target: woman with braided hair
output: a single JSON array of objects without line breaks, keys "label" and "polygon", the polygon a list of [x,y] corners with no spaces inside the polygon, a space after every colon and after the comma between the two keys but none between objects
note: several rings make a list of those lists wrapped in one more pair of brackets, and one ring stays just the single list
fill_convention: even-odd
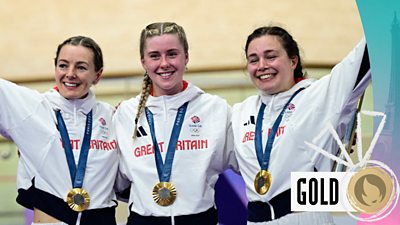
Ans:
[{"label": "woman with braided hair", "polygon": [[117,190],[123,191],[130,186],[129,206],[130,212],[127,225],[167,224],[184,225],[214,225],[218,223],[214,199],[214,187],[220,173],[229,168],[236,168],[236,162],[233,153],[232,131],[230,124],[231,109],[225,100],[206,93],[194,85],[182,79],[189,59],[187,39],[183,28],[175,23],[164,22],[150,24],[141,32],[140,43],[140,53],[142,65],[145,71],[142,90],[139,96],[130,99],[121,103],[113,119],[117,134],[117,139],[121,150],[120,175],[117,181]]}]

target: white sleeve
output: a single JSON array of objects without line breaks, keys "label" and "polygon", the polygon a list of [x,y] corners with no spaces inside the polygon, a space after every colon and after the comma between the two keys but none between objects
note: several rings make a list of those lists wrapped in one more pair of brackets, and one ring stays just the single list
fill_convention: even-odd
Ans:
[{"label": "white sleeve", "polygon": [[121,112],[121,108],[118,108],[114,113],[112,121],[114,130],[115,130],[117,136],[118,144],[119,157],[118,162],[118,170],[114,186],[114,190],[116,194],[118,200],[125,202],[129,201],[131,185],[131,181],[128,176],[128,169],[127,162],[125,162],[123,154],[119,146],[120,139],[118,139],[118,133],[121,129],[122,128],[117,129],[117,121],[120,121],[123,114]]},{"label": "white sleeve", "polygon": [[0,78],[0,133],[15,143],[21,151],[21,157],[27,157],[28,163],[38,162],[42,160],[42,156],[48,151],[57,139],[54,138],[53,128],[55,128],[52,118],[53,118],[51,107],[43,95],[36,91],[15,84]]},{"label": "white sleeve", "polygon": [[224,169],[231,169],[237,173],[239,173],[239,168],[235,153],[234,146],[234,140],[232,126],[231,116],[232,112],[230,106],[229,109],[229,116],[227,117],[227,121],[228,125],[227,126],[226,139],[224,155],[225,166]]},{"label": "white sleeve", "polygon": [[115,179],[114,189],[116,193],[117,199],[124,202],[129,202],[130,192],[131,186],[131,182],[126,175],[127,171],[126,166],[123,159],[122,154],[119,154],[119,168],[117,174],[116,181]]},{"label": "white sleeve", "polygon": [[[216,149],[214,157],[211,164],[211,168],[215,169],[219,173],[221,173],[228,169],[231,169],[238,173],[238,163],[235,156],[233,137],[233,133],[231,121],[231,116],[232,114],[230,105],[224,100],[219,103],[217,107],[221,107],[220,111],[218,111],[217,116],[221,119],[221,126],[224,126],[224,130],[220,134],[224,136],[220,140],[225,142],[221,145],[222,149]],[[223,120],[225,124],[223,124],[222,120]],[[223,102],[225,104],[220,104]]]},{"label": "white sleeve", "polygon": [[35,109],[40,103],[42,97],[38,92],[15,84],[0,78],[0,105],[1,103],[0,112],[0,133],[6,137],[10,139],[14,139],[12,133],[11,135],[10,130],[16,127],[23,121],[34,113]]},{"label": "white sleeve", "polygon": [[[363,72],[362,63],[365,55],[366,45],[364,37],[351,52],[339,63],[334,67],[329,75],[323,77],[317,81],[319,84],[315,94],[317,99],[317,94],[323,98],[323,105],[321,105],[325,110],[338,113],[342,112],[345,107],[351,103],[353,104],[360,96],[360,91],[363,92],[367,87],[371,77],[366,74],[369,70],[368,67],[366,72]],[[357,93],[353,91],[357,89]],[[361,81],[357,80],[361,78]]]},{"label": "white sleeve", "polygon": [[[359,99],[369,85],[371,78],[369,59],[365,39],[363,39],[339,64],[334,67],[331,74],[327,76],[328,80],[326,90],[326,105],[324,105],[325,109],[334,112],[333,116],[328,120],[332,122],[340,138],[344,138],[346,133],[349,132],[350,126],[356,112]],[[313,158],[316,159],[316,167],[318,170],[329,171],[332,165],[332,161],[321,155],[315,154]],[[330,142],[325,146],[331,154],[336,154],[338,147],[335,140],[334,142],[331,138]]]}]

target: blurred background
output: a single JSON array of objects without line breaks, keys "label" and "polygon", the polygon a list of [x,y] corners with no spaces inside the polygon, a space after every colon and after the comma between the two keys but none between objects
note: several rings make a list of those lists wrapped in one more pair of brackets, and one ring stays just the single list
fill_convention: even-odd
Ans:
[{"label": "blurred background", "polygon": [[[318,78],[324,75],[350,51],[363,36],[362,24],[355,1],[343,0],[328,1],[314,0],[295,1],[289,0],[274,1],[270,0],[240,0],[220,1],[204,0],[200,1],[158,0],[99,0],[95,1],[83,0],[38,0],[34,1],[22,0],[0,0],[0,77],[42,92],[54,87],[54,59],[57,45],[70,36],[83,35],[92,37],[102,47],[105,63],[103,80],[94,89],[98,99],[114,105],[139,93],[141,86],[143,70],[140,65],[139,50],[139,36],[142,29],[149,23],[165,21],[173,21],[183,26],[186,32],[189,44],[189,63],[185,79],[197,85],[206,91],[226,99],[232,105],[243,100],[248,96],[258,93],[251,84],[245,69],[244,45],[247,37],[255,28],[265,25],[280,25],[287,29],[298,42],[308,77]],[[0,224],[15,225],[30,224],[31,214],[16,203],[16,172],[18,157],[15,145],[0,137]],[[372,89],[368,88],[362,108],[373,110]],[[126,204],[121,204],[118,209],[118,221],[123,224],[127,215]],[[370,140],[372,131],[371,123],[365,122],[363,129],[366,143]],[[337,214],[338,220],[345,220],[345,216]]]}]

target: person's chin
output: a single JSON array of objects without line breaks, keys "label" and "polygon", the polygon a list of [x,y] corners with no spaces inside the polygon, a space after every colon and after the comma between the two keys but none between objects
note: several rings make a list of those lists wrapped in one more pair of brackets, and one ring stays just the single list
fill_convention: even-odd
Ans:
[{"label": "person's chin", "polygon": [[61,92],[60,94],[65,98],[70,100],[74,99],[78,99],[83,98],[80,96],[84,96],[84,95],[77,92],[74,92],[68,91],[66,92]]},{"label": "person's chin", "polygon": [[274,90],[274,87],[267,83],[259,83],[258,85],[258,89],[263,91],[264,92],[270,92]]}]

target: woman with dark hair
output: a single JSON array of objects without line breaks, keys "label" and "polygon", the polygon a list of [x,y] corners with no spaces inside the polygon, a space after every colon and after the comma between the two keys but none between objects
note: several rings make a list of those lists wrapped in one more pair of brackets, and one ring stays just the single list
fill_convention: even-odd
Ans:
[{"label": "woman with dark hair", "polygon": [[[240,170],[246,184],[246,192],[249,200],[248,207],[248,224],[333,224],[333,218],[327,213],[314,213],[310,212],[292,213],[290,206],[290,173],[296,171],[330,170],[329,163],[305,145],[304,141],[311,141],[324,127],[329,122],[336,128],[340,135],[343,135],[352,114],[356,109],[357,101],[368,85],[370,78],[368,55],[365,41],[361,41],[350,54],[332,69],[331,73],[318,80],[305,79],[303,74],[302,63],[297,43],[285,29],[277,26],[268,26],[258,28],[249,35],[245,47],[248,73],[259,94],[248,98],[241,103],[234,105],[232,115],[232,124],[236,154]],[[326,135],[320,139],[319,146],[330,151],[336,151],[334,138]]]}]

